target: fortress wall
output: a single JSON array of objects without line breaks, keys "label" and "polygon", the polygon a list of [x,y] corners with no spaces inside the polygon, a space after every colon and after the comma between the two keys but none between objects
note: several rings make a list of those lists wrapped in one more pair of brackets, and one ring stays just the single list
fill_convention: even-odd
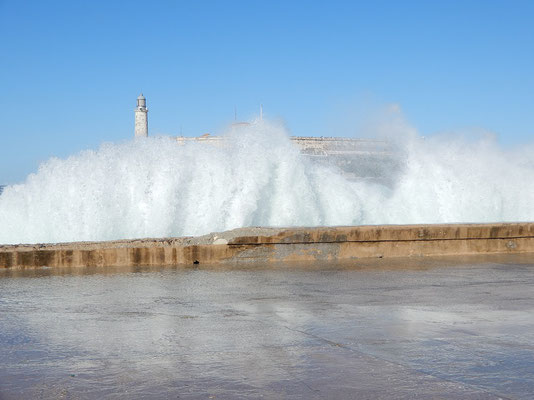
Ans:
[{"label": "fortress wall", "polygon": [[[390,154],[391,146],[386,140],[369,139],[342,138],[338,137],[305,137],[293,136],[288,139],[301,150],[304,154],[321,154],[325,155],[340,154],[360,154],[364,153],[379,154]],[[183,144],[190,142],[201,142],[221,146],[227,139],[223,136],[215,136],[208,133],[198,137],[186,137],[180,136],[174,138],[178,143]]]},{"label": "fortress wall", "polygon": [[370,258],[516,253],[534,252],[534,223],[500,223],[492,224],[409,225],[294,228],[244,228],[198,237],[128,240],[101,242],[81,242],[73,243],[0,246],[0,268],[29,267],[139,266],[154,266],[208,264],[247,262],[278,262],[335,260],[354,260]]}]

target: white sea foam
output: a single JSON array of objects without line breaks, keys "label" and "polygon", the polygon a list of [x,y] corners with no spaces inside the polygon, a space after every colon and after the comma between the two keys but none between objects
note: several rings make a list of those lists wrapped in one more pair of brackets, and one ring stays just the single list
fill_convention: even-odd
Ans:
[{"label": "white sea foam", "polygon": [[117,144],[105,144],[96,151],[85,151],[64,160],[52,159],[41,165],[37,173],[30,175],[24,183],[6,187],[0,198],[0,243],[29,243],[195,235],[247,226],[294,226],[513,221],[534,221],[534,165],[532,148],[511,152],[502,151],[490,138],[472,142],[457,139],[423,139],[414,135],[404,138],[398,152],[399,167],[389,171],[391,184],[383,185],[366,181],[349,181],[337,170],[309,162],[291,143],[284,128],[265,122],[258,122],[227,135],[222,147],[195,141],[180,144],[169,138],[148,138]]}]

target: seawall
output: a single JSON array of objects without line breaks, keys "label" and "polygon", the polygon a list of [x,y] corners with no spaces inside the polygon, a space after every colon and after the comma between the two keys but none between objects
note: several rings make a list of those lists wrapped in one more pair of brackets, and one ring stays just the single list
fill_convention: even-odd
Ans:
[{"label": "seawall", "polygon": [[534,223],[497,223],[493,224],[402,225],[333,227],[294,228],[243,228],[197,237],[127,240],[100,242],[81,242],[54,244],[8,245],[0,246],[0,268],[27,267],[153,266],[207,264],[247,262],[279,262],[333,260],[356,260],[362,258],[373,258],[518,253],[534,252]]}]

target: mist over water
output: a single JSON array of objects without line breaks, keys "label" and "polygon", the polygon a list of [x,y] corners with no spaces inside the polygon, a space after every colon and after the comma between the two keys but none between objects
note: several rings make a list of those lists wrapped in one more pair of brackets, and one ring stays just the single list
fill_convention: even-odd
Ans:
[{"label": "mist over water", "polygon": [[379,161],[375,167],[382,179],[348,179],[336,168],[315,163],[299,153],[299,149],[291,143],[285,128],[263,121],[257,121],[249,126],[226,134],[226,140],[217,145],[196,141],[181,144],[170,138],[148,138],[117,144],[104,144],[96,151],[85,151],[63,160],[52,159],[41,165],[37,173],[29,175],[24,183],[5,187],[0,197],[0,243],[35,243],[195,235],[247,226],[296,226],[476,222],[534,221],[534,152],[532,147],[514,151],[503,151],[491,138],[472,141],[447,138],[423,139],[413,134],[394,140],[394,167],[385,168]]}]

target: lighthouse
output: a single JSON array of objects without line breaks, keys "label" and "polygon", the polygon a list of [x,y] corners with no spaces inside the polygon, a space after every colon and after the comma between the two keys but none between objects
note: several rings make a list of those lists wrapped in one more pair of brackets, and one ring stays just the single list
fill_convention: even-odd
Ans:
[{"label": "lighthouse", "polygon": [[137,106],[135,109],[135,137],[148,137],[148,118],[147,116],[148,110],[146,106],[146,99],[141,92],[137,100]]}]

